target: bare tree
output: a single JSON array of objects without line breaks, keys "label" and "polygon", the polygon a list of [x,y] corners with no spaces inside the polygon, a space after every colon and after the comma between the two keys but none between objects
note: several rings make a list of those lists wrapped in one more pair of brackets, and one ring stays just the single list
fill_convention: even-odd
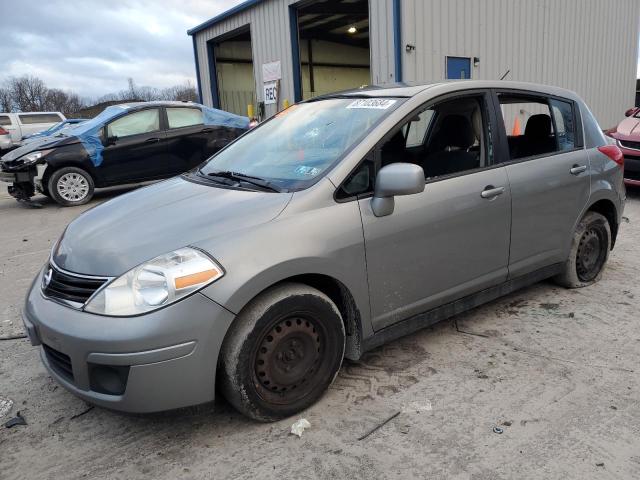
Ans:
[{"label": "bare tree", "polygon": [[197,101],[197,95],[196,90],[192,83],[189,80],[186,84],[174,86],[162,89],[159,93],[160,99],[165,100],[188,101]]},{"label": "bare tree", "polygon": [[20,77],[13,77],[9,79],[8,86],[16,108],[22,111],[39,111],[43,110],[46,101],[47,87],[41,79],[31,76],[24,76]]},{"label": "bare tree", "polygon": [[59,89],[48,89],[45,101],[44,110],[59,111],[69,115],[76,113],[82,108],[82,103],[77,94],[65,92]]},{"label": "bare tree", "polygon": [[[0,88],[0,111],[59,111],[69,115],[77,114],[88,102],[84,101],[75,93],[53,88],[48,88],[42,80],[33,76],[9,77]],[[105,95],[90,103],[137,101],[169,100],[186,101],[197,101],[196,89],[191,82],[160,89],[148,86],[138,86],[133,78],[129,78],[127,88],[123,90]]]},{"label": "bare tree", "polygon": [[6,88],[0,88],[0,112],[11,112],[13,109],[13,102],[11,92]]}]

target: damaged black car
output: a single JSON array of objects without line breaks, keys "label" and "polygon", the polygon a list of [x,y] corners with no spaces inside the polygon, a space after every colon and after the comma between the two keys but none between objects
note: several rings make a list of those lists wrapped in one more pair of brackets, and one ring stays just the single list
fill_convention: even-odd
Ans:
[{"label": "damaged black car", "polygon": [[31,198],[38,192],[64,206],[82,205],[91,199],[96,188],[157,180],[178,175],[195,167],[249,129],[249,119],[244,117],[190,102],[141,102],[110,106],[94,118],[53,135],[40,138],[8,153],[0,159],[0,180],[9,183],[8,192],[19,201],[38,206]]}]

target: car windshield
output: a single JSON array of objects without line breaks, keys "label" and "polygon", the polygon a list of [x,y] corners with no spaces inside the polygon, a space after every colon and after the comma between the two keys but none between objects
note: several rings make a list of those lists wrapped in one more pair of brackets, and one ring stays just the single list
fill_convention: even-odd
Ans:
[{"label": "car windshield", "polygon": [[199,171],[200,175],[216,178],[216,173],[262,180],[279,189],[288,191],[304,189],[313,184],[341,158],[350,149],[363,139],[378,122],[401,104],[404,99],[396,98],[347,98],[342,97],[321,100],[295,105],[279,113],[272,119],[246,134],[210,159]]}]

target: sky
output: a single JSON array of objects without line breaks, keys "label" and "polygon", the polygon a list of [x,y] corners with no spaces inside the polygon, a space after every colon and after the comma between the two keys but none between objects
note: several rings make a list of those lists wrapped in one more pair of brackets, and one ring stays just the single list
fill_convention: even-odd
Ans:
[{"label": "sky", "polygon": [[192,41],[185,31],[238,4],[239,0],[121,0],[116,2],[88,0],[80,1],[58,0],[17,0],[0,13],[0,30],[2,37],[0,52],[0,82],[7,77],[27,74],[39,77],[51,88],[59,88],[77,93],[82,97],[92,98],[126,89],[128,77],[133,78],[136,84],[161,88],[191,81],[195,84],[195,67]]},{"label": "sky", "polygon": [[[126,89],[129,76],[138,84],[161,88],[191,81],[195,83],[195,71],[192,42],[186,31],[237,4],[242,0],[120,0],[116,2],[97,0],[18,0],[11,3],[11,7],[2,9],[0,17],[0,30],[2,37],[0,52],[0,82],[8,76],[34,75],[44,80],[48,87],[72,91],[87,99]],[[640,55],[638,61],[638,78],[640,78]]]}]

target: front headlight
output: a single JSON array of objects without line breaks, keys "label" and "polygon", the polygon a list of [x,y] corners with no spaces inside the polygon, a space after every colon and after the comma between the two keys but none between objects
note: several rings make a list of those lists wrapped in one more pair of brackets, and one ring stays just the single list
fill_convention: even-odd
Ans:
[{"label": "front headlight", "polygon": [[36,162],[52,150],[45,150],[43,151],[37,151],[31,152],[20,157],[19,160],[20,160],[26,165],[32,164]]},{"label": "front headlight", "polygon": [[98,314],[114,316],[132,316],[155,310],[175,302],[224,276],[223,268],[201,251],[187,247],[157,257],[132,269],[103,287],[85,306],[85,311]]}]

